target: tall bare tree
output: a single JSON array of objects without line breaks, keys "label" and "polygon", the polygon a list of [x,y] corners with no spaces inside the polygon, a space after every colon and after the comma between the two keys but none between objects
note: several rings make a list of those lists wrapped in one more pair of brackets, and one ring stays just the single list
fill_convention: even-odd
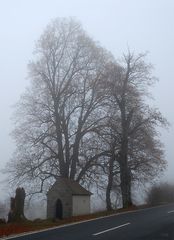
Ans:
[{"label": "tall bare tree", "polygon": [[114,177],[114,172],[113,170],[114,164],[119,165],[119,169],[118,173],[120,177],[120,184],[122,196],[122,203],[124,208],[128,207],[132,205],[131,192],[131,188],[133,181],[137,180],[142,181],[146,179],[150,180],[164,169],[166,164],[163,153],[163,149],[158,137],[157,126],[161,125],[164,126],[168,123],[161,115],[159,111],[150,108],[145,102],[146,97],[149,95],[148,88],[154,81],[151,72],[152,66],[146,63],[144,59],[145,55],[141,54],[137,56],[129,52],[128,54],[123,56],[123,61],[119,64],[110,65],[108,72],[108,81],[105,82],[105,89],[108,89],[108,94],[110,98],[111,107],[111,111],[113,111],[113,115],[110,119],[110,126],[112,130],[111,147],[112,157],[109,162],[108,183],[107,194],[106,198],[108,207],[106,208],[111,208],[110,198],[110,192],[112,188],[112,184]]},{"label": "tall bare tree", "polygon": [[[104,74],[106,64],[112,57],[102,48],[91,39],[86,34],[79,23],[71,19],[56,19],[47,28],[41,37],[37,44],[35,52],[35,60],[29,63],[29,77],[31,80],[31,84],[22,97],[17,107],[16,114],[16,123],[13,135],[17,145],[17,149],[9,166],[10,170],[13,174],[14,179],[18,181],[33,180],[41,186],[39,192],[43,190],[44,183],[50,179],[55,179],[59,176],[80,181],[91,166],[92,167],[98,158],[103,153],[99,150],[97,141],[94,140],[100,129],[106,116],[106,111],[101,108],[105,97],[100,92],[98,86]],[[88,156],[84,155],[84,151],[88,152]]]}]

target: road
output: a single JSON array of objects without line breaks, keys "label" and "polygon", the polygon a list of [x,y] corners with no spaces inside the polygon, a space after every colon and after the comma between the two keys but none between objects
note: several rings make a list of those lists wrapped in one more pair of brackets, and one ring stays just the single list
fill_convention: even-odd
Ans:
[{"label": "road", "polygon": [[68,226],[59,227],[51,230],[45,230],[41,232],[30,234],[24,236],[9,238],[5,239],[18,240],[117,240],[115,239],[122,240],[152,240],[167,239],[174,240],[174,204],[170,204],[147,209],[140,210],[132,212],[119,214],[94,220],[76,224],[72,224]]}]

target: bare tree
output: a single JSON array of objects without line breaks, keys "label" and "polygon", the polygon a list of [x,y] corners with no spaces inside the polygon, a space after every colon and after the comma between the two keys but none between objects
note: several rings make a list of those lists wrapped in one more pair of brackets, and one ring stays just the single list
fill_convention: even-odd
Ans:
[{"label": "bare tree", "polygon": [[15,118],[16,122],[15,128],[13,134],[17,146],[16,151],[11,162],[8,166],[8,171],[13,175],[13,181],[20,182],[34,180],[33,187],[40,185],[38,192],[43,191],[44,184],[60,176],[80,181],[88,170],[92,168],[103,151],[99,151],[98,144],[95,140],[106,116],[106,112],[102,108],[104,97],[100,92],[98,86],[104,74],[106,64],[112,57],[102,48],[87,36],[80,24],[71,19],[56,19],[47,28],[41,37],[37,44],[35,52],[35,60],[29,63],[29,77],[31,80],[31,84],[17,105]]},{"label": "bare tree", "polygon": [[165,167],[166,163],[164,159],[163,150],[162,146],[158,138],[157,126],[161,125],[164,126],[168,123],[161,115],[159,111],[152,109],[145,103],[145,99],[148,95],[148,88],[154,81],[151,72],[151,65],[147,64],[144,60],[145,55],[142,54],[135,56],[129,52],[128,54],[123,56],[123,61],[119,64],[114,64],[109,66],[108,75],[108,80],[105,84],[105,89],[108,89],[108,95],[110,99],[111,109],[113,111],[113,115],[110,119],[112,131],[112,135],[116,135],[111,138],[111,151],[113,156],[109,163],[110,168],[108,173],[109,178],[108,185],[109,189],[107,195],[107,204],[109,209],[111,206],[109,198],[112,187],[112,183],[114,176],[113,168],[115,160],[119,165],[119,169],[118,173],[120,177],[120,184],[122,196],[122,203],[124,208],[132,205],[131,192],[131,187],[134,181],[138,180],[140,181],[153,179],[153,177],[160,173]]}]

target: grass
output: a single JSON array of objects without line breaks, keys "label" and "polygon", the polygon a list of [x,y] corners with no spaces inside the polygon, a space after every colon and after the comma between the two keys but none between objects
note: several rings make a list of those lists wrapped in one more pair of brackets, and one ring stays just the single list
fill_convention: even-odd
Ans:
[{"label": "grass", "polygon": [[94,219],[100,217],[107,216],[112,214],[130,211],[135,210],[146,207],[148,206],[144,206],[136,207],[138,206],[133,206],[127,209],[121,209],[109,211],[102,211],[91,214],[80,216],[76,216],[68,218],[61,220],[56,220],[58,219],[52,220],[46,220],[36,219],[32,221],[26,221],[15,223],[0,224],[0,237],[2,237],[19,234],[21,233],[34,231],[41,230],[53,227],[59,226],[70,223],[78,222],[86,220]]}]

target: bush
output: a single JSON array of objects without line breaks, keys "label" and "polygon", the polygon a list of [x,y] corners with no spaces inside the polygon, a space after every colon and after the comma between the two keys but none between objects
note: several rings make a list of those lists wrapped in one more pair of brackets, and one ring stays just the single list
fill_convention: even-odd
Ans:
[{"label": "bush", "polygon": [[155,205],[167,203],[171,203],[174,202],[174,185],[169,184],[167,183],[164,183],[160,184],[152,186],[150,190],[147,195],[147,203],[151,205]]}]

